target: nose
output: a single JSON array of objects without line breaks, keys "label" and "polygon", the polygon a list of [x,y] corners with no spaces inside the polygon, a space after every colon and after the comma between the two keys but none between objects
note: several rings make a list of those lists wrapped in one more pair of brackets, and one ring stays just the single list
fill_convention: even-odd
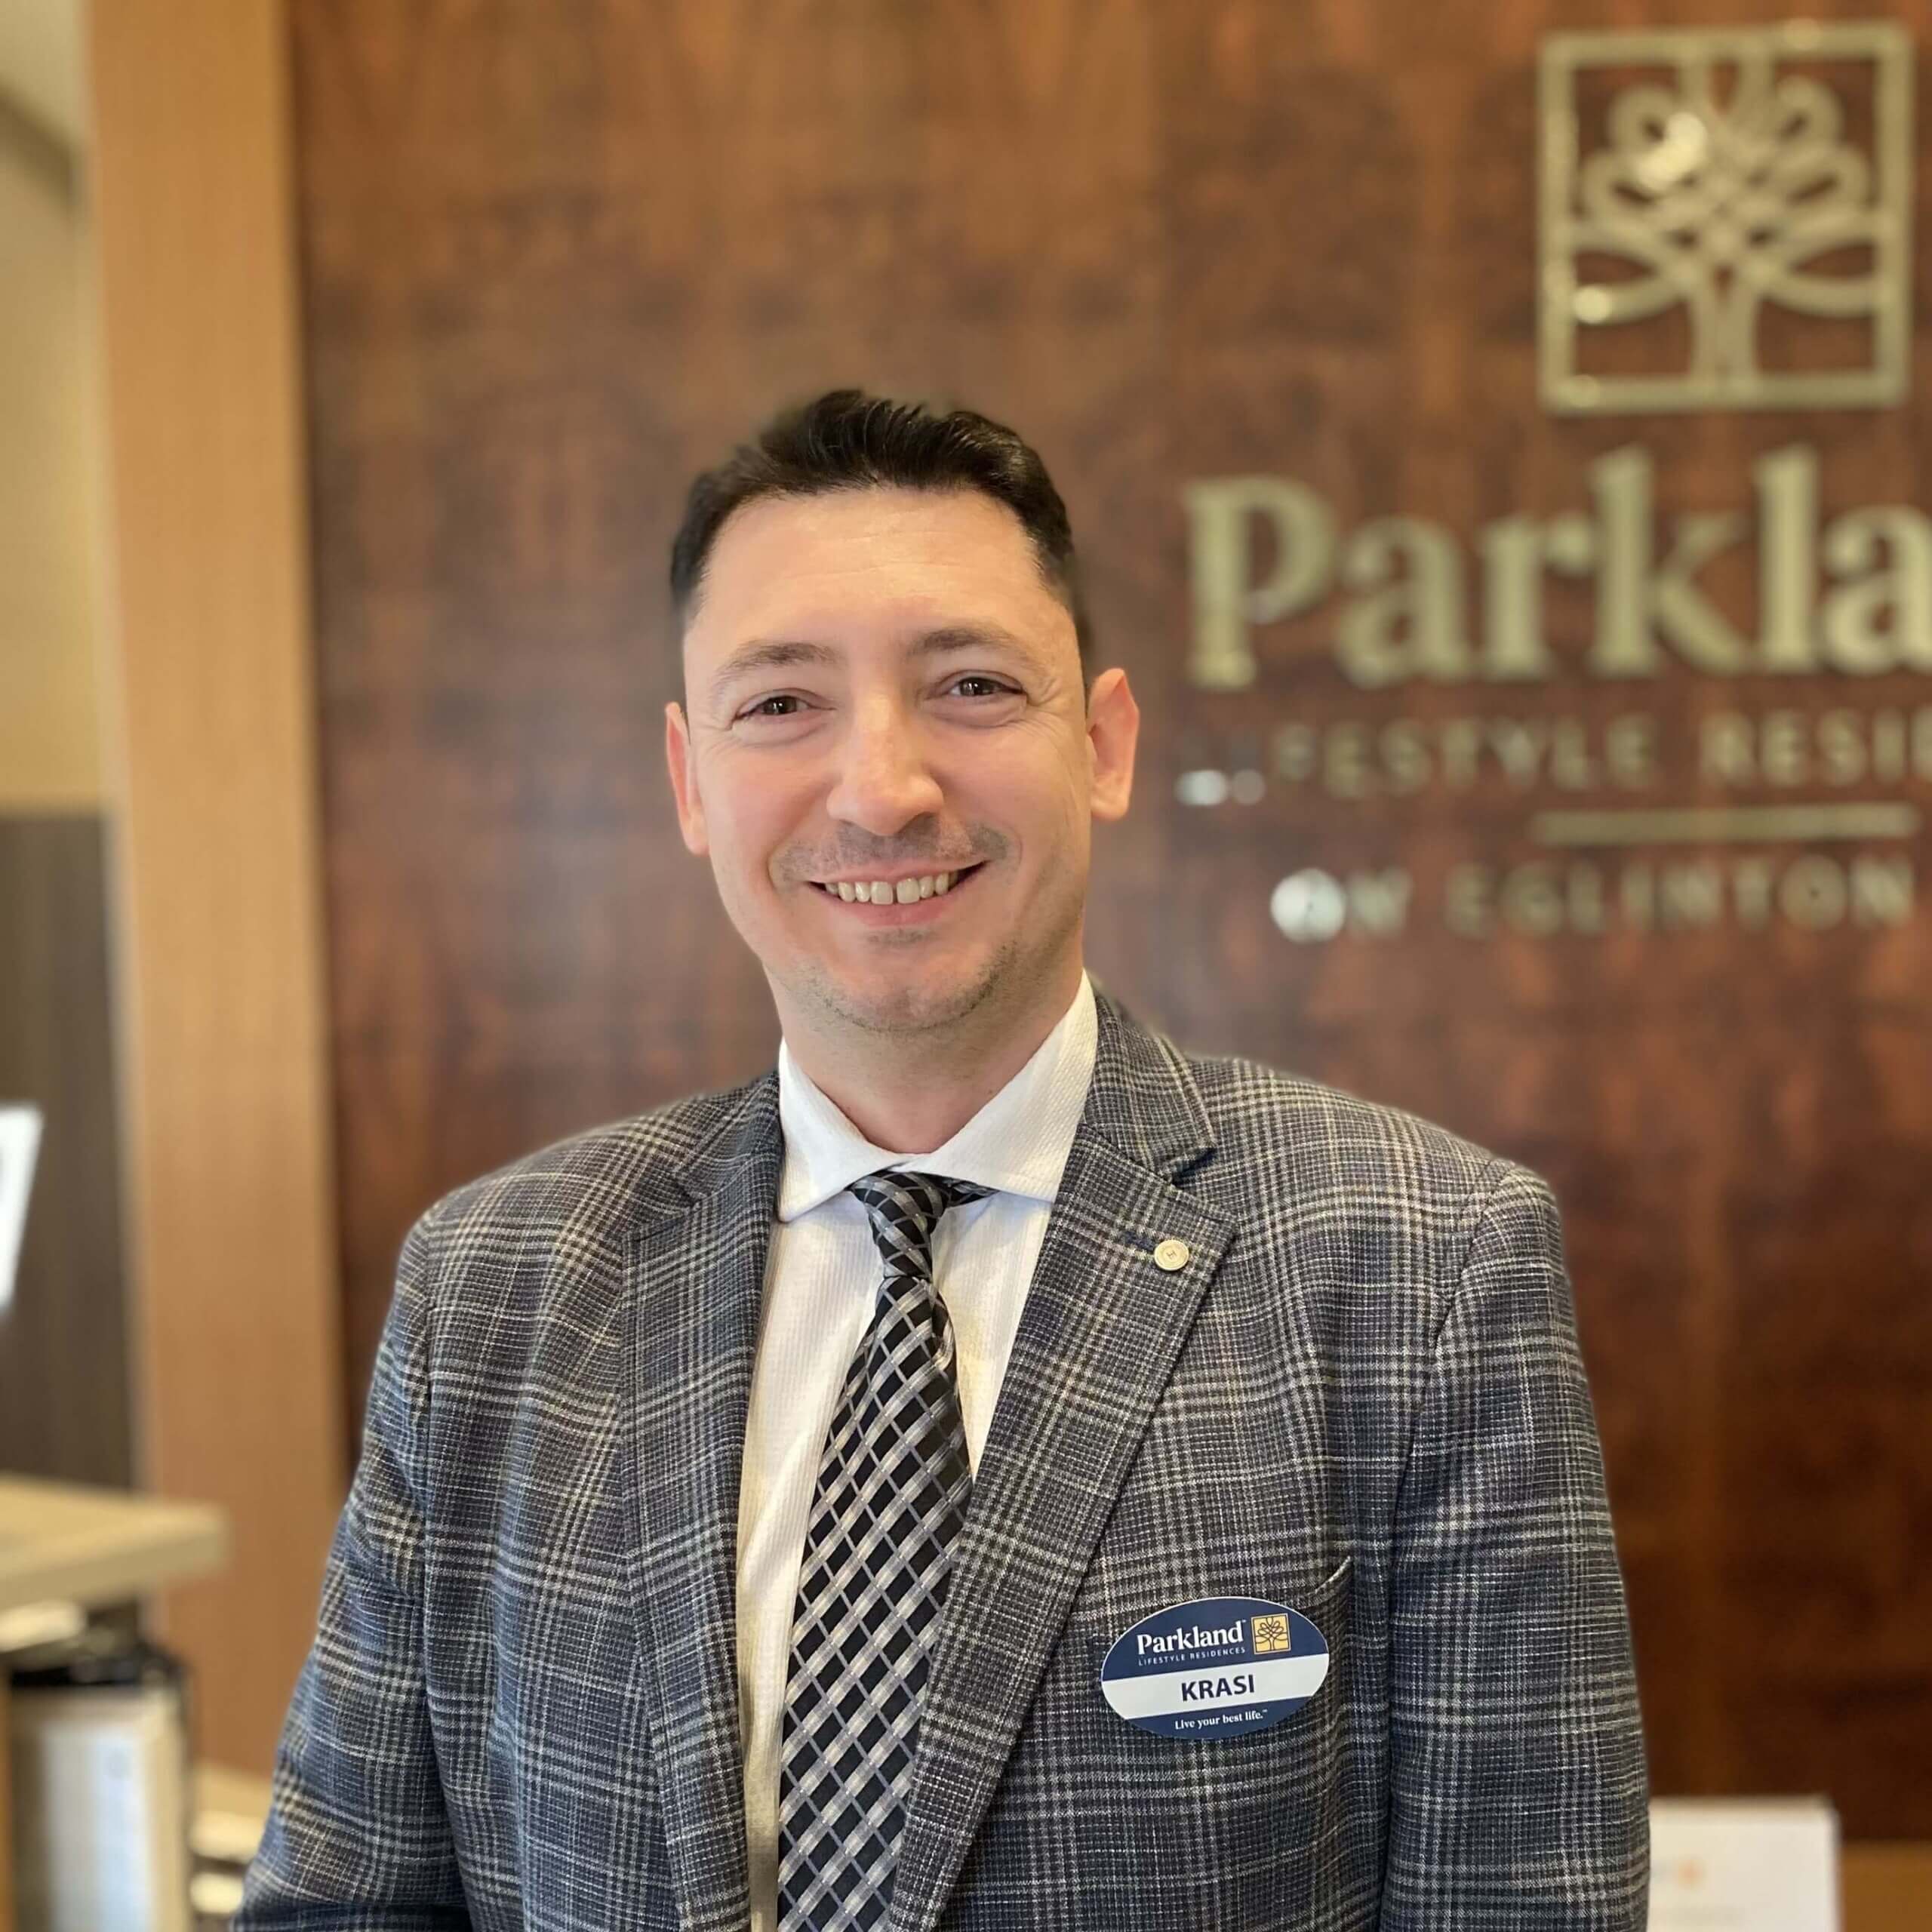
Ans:
[{"label": "nose", "polygon": [[838,768],[826,804],[830,816],[878,837],[893,836],[916,818],[937,812],[943,801],[942,791],[928,763],[918,723],[896,700],[882,694],[856,707],[840,750]]}]

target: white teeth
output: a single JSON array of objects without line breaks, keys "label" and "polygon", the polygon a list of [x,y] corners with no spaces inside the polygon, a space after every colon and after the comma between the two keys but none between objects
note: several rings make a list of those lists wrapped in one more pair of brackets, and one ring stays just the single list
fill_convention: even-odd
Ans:
[{"label": "white teeth", "polygon": [[845,881],[827,882],[824,888],[845,902],[881,905],[912,903],[949,892],[961,874],[956,872],[944,872],[897,881]]}]

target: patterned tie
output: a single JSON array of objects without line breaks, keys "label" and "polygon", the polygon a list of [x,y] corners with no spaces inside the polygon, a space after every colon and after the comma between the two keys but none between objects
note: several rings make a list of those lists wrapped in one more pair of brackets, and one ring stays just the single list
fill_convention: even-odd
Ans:
[{"label": "patterned tie", "polygon": [[849,1190],[866,1206],[884,1266],[874,1317],[850,1367],[824,1447],[808,1532],[795,1611],[782,1746],[779,1817],[779,1923],[782,1932],[837,1932],[883,1924],[890,1906],[931,1647],[949,1580],[952,1546],[970,1498],[971,1472],[956,1388],[952,1328],[932,1284],[932,1232],[947,1207],[983,1197],[990,1189],[933,1176],[887,1170],[854,1183]]}]

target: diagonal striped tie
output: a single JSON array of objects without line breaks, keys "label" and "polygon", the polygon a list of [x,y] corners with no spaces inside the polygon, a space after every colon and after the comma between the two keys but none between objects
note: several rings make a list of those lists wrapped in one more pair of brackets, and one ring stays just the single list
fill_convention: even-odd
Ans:
[{"label": "diagonal striped tie", "polygon": [[865,1206],[885,1266],[874,1317],[850,1367],[825,1444],[808,1532],[796,1606],[783,1736],[780,1786],[778,1918],[781,1932],[837,1932],[883,1924],[889,1908],[931,1648],[949,1577],[952,1546],[971,1497],[971,1466],[958,1398],[952,1329],[932,1281],[931,1234],[947,1207],[983,1197],[990,1189],[937,1177],[887,1170],[854,1183],[850,1190]]}]

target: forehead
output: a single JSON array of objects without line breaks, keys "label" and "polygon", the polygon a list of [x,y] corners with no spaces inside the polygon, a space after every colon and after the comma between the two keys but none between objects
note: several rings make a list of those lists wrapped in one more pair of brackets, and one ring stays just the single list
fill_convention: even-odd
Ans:
[{"label": "forehead", "polygon": [[906,632],[976,621],[1001,625],[1023,635],[1038,635],[1061,623],[1072,639],[1072,620],[1045,579],[1029,535],[1012,510],[974,489],[940,492],[865,488],[799,498],[761,497],[731,514],[714,541],[685,639],[689,652],[721,651],[749,635],[784,635],[837,641],[864,632]]}]

